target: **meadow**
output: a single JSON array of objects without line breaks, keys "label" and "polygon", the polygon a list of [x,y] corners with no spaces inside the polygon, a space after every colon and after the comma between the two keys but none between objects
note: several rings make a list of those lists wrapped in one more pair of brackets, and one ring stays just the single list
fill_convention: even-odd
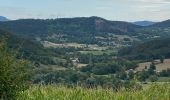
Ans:
[{"label": "meadow", "polygon": [[115,91],[111,89],[104,89],[100,88],[94,89],[80,88],[82,87],[67,88],[63,86],[50,85],[44,86],[34,86],[27,90],[20,93],[18,97],[18,100],[170,100],[170,84],[168,83],[164,83],[166,84],[153,84],[145,86],[142,90],[128,90],[122,89],[118,91]]}]

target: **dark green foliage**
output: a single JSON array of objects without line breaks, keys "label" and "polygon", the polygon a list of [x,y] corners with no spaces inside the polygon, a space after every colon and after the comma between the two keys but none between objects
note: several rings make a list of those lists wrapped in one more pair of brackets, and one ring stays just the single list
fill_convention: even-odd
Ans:
[{"label": "dark green foliage", "polygon": [[151,65],[150,63],[150,68],[148,69],[156,70],[156,67],[154,63],[152,63]]},{"label": "dark green foliage", "polygon": [[87,67],[83,67],[79,70],[81,71],[84,72],[91,72],[93,67],[89,65],[85,66]]},{"label": "dark green foliage", "polygon": [[149,60],[151,58],[155,59],[159,59],[162,56],[166,58],[170,57],[170,39],[168,38],[164,38],[166,39],[159,39],[153,40],[140,44],[130,47],[121,49],[119,52],[119,55],[125,57],[130,58],[128,59],[133,59],[137,60],[135,59]]},{"label": "dark green foliage", "polygon": [[163,56],[160,57],[160,62],[163,63],[164,63],[164,61],[165,57]]},{"label": "dark green foliage", "polygon": [[162,72],[160,72],[160,76],[163,77],[170,77],[170,69],[166,69],[168,70],[162,70]]},{"label": "dark green foliage", "polygon": [[149,79],[149,73],[148,72],[143,70],[143,71],[138,73],[138,79],[141,81],[145,81],[148,77]]},{"label": "dark green foliage", "polygon": [[128,38],[124,38],[124,41],[130,41],[130,39]]},{"label": "dark green foliage", "polygon": [[123,88],[123,82],[119,79],[115,79],[117,80],[114,80],[113,85],[113,89],[115,90],[119,90],[122,86]]},{"label": "dark green foliage", "polygon": [[85,80],[88,76],[86,73],[77,72],[77,71],[69,69],[70,70],[63,70],[49,73],[45,74],[41,74],[43,75],[37,77],[34,81],[34,83],[44,83],[42,84],[54,83],[58,84],[63,82],[63,84],[75,84],[73,85],[78,84],[76,83],[80,81],[81,82]]},{"label": "dark green foliage", "polygon": [[[75,49],[71,50],[73,49],[66,49],[65,51],[65,48],[57,49],[48,48],[44,48],[43,45],[38,42],[34,40],[32,40],[27,37],[28,38],[23,37],[19,37],[16,35],[12,34],[8,32],[7,31],[8,37],[8,41],[7,39],[8,44],[7,46],[12,49],[17,49],[19,53],[17,54],[17,58],[20,58],[29,60],[33,62],[37,62],[45,65],[51,64],[52,65],[56,65],[56,63],[53,58],[54,57],[60,57],[64,54],[66,50],[69,51],[73,50],[72,51]],[[5,31],[0,30],[0,37],[2,37],[2,36]]]},{"label": "dark green foliage", "polygon": [[129,71],[128,76],[129,79],[134,79],[135,73],[133,71]]},{"label": "dark green foliage", "polygon": [[12,51],[10,50],[12,49],[7,48],[7,46],[5,38],[1,38],[0,47],[0,99],[5,100],[15,100],[17,96],[19,93],[20,92],[28,88],[28,83],[30,79],[32,71],[31,72],[31,67],[29,65],[28,61],[27,61],[20,59],[16,59],[16,53],[18,52]]},{"label": "dark green foliage", "polygon": [[155,73],[156,67],[154,63],[152,63],[149,68],[148,71],[149,75],[154,75]]},{"label": "dark green foliage", "polygon": [[155,75],[151,75],[149,78],[151,82],[154,82],[158,80],[158,77]]},{"label": "dark green foliage", "polygon": [[115,60],[117,61],[119,65],[124,66],[124,68],[125,70],[134,69],[138,66],[138,63],[134,61],[131,61],[123,59],[119,59]]},{"label": "dark green foliage", "polygon": [[127,80],[124,82],[124,86],[126,90],[141,90],[142,89],[142,85],[138,83],[134,80]]},{"label": "dark green foliage", "polygon": [[97,81],[94,77],[90,77],[86,79],[86,87],[91,88],[93,88],[97,86],[96,81]]},{"label": "dark green foliage", "polygon": [[120,64],[119,66],[117,63],[99,63],[94,66],[96,67],[93,67],[92,72],[99,75],[112,74],[116,73],[116,72],[121,70]]},{"label": "dark green foliage", "polygon": [[127,79],[127,73],[124,71],[120,71],[122,72],[117,72],[116,77],[117,78],[124,80]]}]

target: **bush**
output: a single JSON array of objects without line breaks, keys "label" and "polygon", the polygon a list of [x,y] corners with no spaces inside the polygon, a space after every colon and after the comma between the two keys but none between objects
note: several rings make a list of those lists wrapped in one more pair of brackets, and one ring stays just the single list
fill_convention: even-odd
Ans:
[{"label": "bush", "polygon": [[164,61],[165,57],[163,56],[160,57],[160,62],[163,63],[164,63]]},{"label": "bush", "polygon": [[169,77],[170,75],[170,69],[166,69],[168,70],[162,70],[162,72],[160,72],[160,76],[163,77]]},{"label": "bush", "polygon": [[157,81],[158,79],[159,78],[155,75],[153,75],[149,77],[150,81],[153,82]]},{"label": "bush", "polygon": [[99,63],[94,66],[96,67],[93,67],[92,71],[94,74],[101,75],[109,74],[113,74],[121,70],[122,67],[118,64],[113,62],[111,63]]},{"label": "bush", "polygon": [[5,39],[1,39],[2,41],[0,43],[0,99],[5,100],[15,100],[17,96],[18,92],[22,91],[28,87],[27,83],[29,78],[30,78],[31,73],[30,75],[29,65],[27,61],[23,60],[19,59],[21,60],[16,59],[16,52],[10,51],[8,47],[7,49],[7,44]]}]

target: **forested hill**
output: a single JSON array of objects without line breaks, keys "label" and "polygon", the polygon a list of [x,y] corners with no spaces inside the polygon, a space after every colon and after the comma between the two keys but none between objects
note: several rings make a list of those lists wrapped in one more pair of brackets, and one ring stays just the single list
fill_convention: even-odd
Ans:
[{"label": "forested hill", "polygon": [[134,32],[137,28],[141,27],[127,22],[117,21],[112,21],[106,20],[102,18],[96,17],[80,17],[78,18],[68,18],[50,19],[45,20],[35,19],[24,19],[12,21],[5,22],[1,22],[0,25],[0,29],[3,29],[8,30],[11,32],[13,32],[21,35],[32,36],[40,36],[42,37],[47,35],[48,34],[58,33],[69,34],[73,34],[77,35],[82,34],[96,34],[102,32],[106,33],[125,34],[129,32]]},{"label": "forested hill", "polygon": [[154,24],[158,22],[146,21],[135,21],[137,22],[133,22],[133,24],[141,26],[149,26]]},{"label": "forested hill", "polygon": [[3,21],[9,21],[9,19],[5,18],[7,17],[1,16],[0,17],[0,22]]},{"label": "forested hill", "polygon": [[[10,32],[26,38],[29,38],[33,40],[38,39],[44,41],[49,41],[58,43],[63,42],[70,42],[94,44],[98,43],[102,40],[100,39],[96,40],[96,37],[101,37],[105,39],[110,37],[110,34],[115,35],[122,35],[131,36],[129,37],[135,39],[142,41],[153,39],[153,38],[170,37],[170,20],[168,20],[161,22],[148,26],[139,26],[128,22],[118,21],[111,21],[98,17],[93,17],[95,16],[91,17],[86,17],[68,18],[48,19],[44,20],[42,19],[24,19],[2,22],[0,22],[0,29],[7,30]],[[106,41],[108,40],[103,40]]]},{"label": "forested hill", "polygon": [[150,26],[151,27],[157,27],[166,28],[170,27],[170,18],[169,20],[161,21],[163,22],[156,23]]},{"label": "forested hill", "polygon": [[140,44],[130,47],[124,48],[119,51],[119,55],[122,56],[133,59],[143,59],[147,60],[149,58],[157,59],[162,56],[166,56],[164,57],[169,58],[170,56],[170,38],[165,38],[167,39],[159,39],[153,40]]},{"label": "forested hill", "polygon": [[0,38],[2,39],[3,38],[7,38],[7,41],[9,48],[18,49],[19,49],[19,48],[23,50],[31,51],[40,50],[38,49],[42,50],[43,48],[43,46],[39,43],[35,41],[30,40],[29,38],[19,37],[14,34],[8,32],[3,30],[0,30]]},{"label": "forested hill", "polygon": [[51,61],[50,57],[53,56],[59,56],[58,54],[54,53],[54,51],[52,49],[44,48],[43,45],[36,41],[32,40],[28,38],[22,37],[21,36],[19,37],[12,33],[6,32],[8,31],[0,30],[0,40],[4,39],[6,36],[7,41],[5,42],[7,42],[7,46],[13,51],[14,50],[18,52],[18,57],[20,58],[22,57],[24,59],[31,60],[29,61],[44,63],[48,61],[49,62]]}]

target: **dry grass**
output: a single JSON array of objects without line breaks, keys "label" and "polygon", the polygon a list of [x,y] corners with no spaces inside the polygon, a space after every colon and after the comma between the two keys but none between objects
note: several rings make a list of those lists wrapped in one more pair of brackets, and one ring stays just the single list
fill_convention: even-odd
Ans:
[{"label": "dry grass", "polygon": [[[160,63],[156,64],[156,71],[160,71],[165,70],[169,68],[170,68],[170,59],[166,59],[165,58],[164,63]],[[145,67],[146,65],[148,69],[149,67],[151,63],[152,62],[144,62],[146,63],[141,63],[140,62],[139,67],[136,68],[136,71],[143,71],[141,70],[145,69]],[[156,61],[158,61],[157,59]]]},{"label": "dry grass", "polygon": [[47,48],[49,47],[60,48],[64,47],[67,48],[73,47],[78,48],[85,48],[87,46],[85,44],[71,43],[53,43],[48,41],[44,41],[43,43],[44,47],[48,47]]},{"label": "dry grass", "polygon": [[86,67],[88,64],[78,64],[77,67],[78,68]]}]

